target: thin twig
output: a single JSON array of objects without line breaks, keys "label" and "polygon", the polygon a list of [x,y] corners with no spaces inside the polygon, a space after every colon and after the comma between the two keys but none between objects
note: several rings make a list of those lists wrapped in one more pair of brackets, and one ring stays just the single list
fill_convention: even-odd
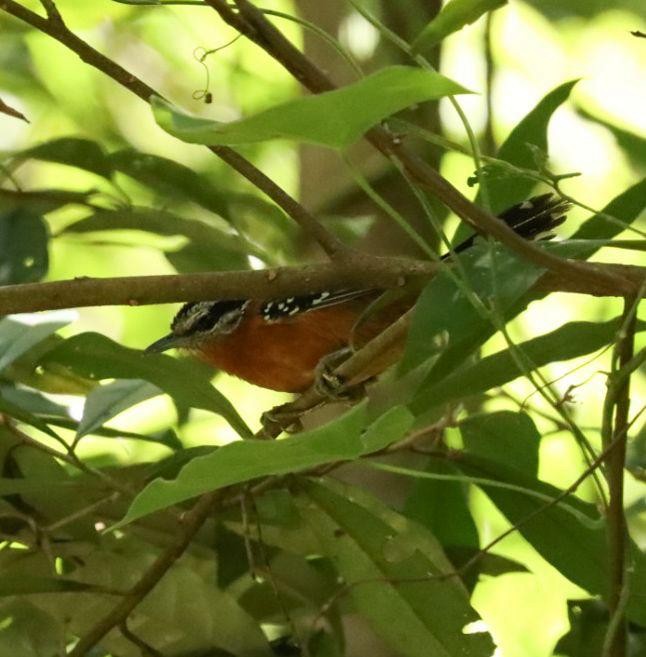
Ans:
[{"label": "thin twig", "polygon": [[119,625],[119,630],[126,639],[139,648],[143,657],[164,657],[161,652],[160,652],[153,647],[130,630],[127,624],[127,618],[121,623]]},{"label": "thin twig", "polygon": [[151,566],[117,605],[105,616],[96,623],[79,641],[73,649],[69,652],[68,657],[84,657],[109,632],[114,628],[120,626],[125,622],[129,615],[154,588],[173,565],[182,555],[190,544],[192,540],[214,509],[221,496],[221,491],[208,492],[200,497],[193,507],[183,517],[183,521],[173,543],[162,552]]}]

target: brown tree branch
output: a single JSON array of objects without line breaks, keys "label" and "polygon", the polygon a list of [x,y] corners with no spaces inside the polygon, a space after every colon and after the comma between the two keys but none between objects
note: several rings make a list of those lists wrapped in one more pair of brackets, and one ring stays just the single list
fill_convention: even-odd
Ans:
[{"label": "brown tree branch", "polygon": [[[152,95],[162,96],[157,91],[112,60],[106,57],[68,29],[52,0],[44,0],[44,5],[47,9],[48,19],[43,17],[12,0],[0,0],[0,9],[55,39],[78,55],[82,61],[99,70],[148,103]],[[213,153],[232,167],[268,196],[308,233],[321,247],[328,256],[342,258],[350,250],[311,215],[307,210],[250,162],[232,149],[224,146],[208,147]]]},{"label": "brown tree branch", "polygon": [[175,541],[162,552],[134,586],[105,617],[99,620],[68,654],[68,657],[83,657],[112,629],[123,624],[131,613],[152,590],[173,565],[183,554],[196,534],[213,511],[221,496],[221,491],[215,491],[202,495],[192,508],[184,515]]},{"label": "brown tree branch", "polygon": [[633,359],[637,299],[631,297],[624,300],[623,320],[617,339],[613,355],[613,366],[607,382],[608,389],[604,404],[601,436],[604,448],[614,445],[608,454],[606,461],[606,474],[609,488],[608,525],[608,556],[609,568],[608,607],[611,620],[605,642],[607,654],[613,657],[625,657],[627,646],[627,625],[621,602],[627,585],[626,570],[627,531],[623,500],[624,477],[629,409],[630,409],[630,380],[633,369],[630,364]]},{"label": "brown tree branch", "polygon": [[[70,308],[113,305],[128,305],[132,306],[189,301],[250,298],[267,299],[304,294],[314,291],[350,288],[392,289],[402,286],[414,279],[429,279],[440,266],[431,262],[393,257],[387,258],[354,254],[343,261],[262,270],[210,272],[189,274],[98,278],[83,277],[70,280],[0,286],[0,315]],[[547,271],[534,288],[536,293],[567,292],[603,297],[623,296],[622,291],[604,282],[575,280]],[[646,280],[646,267],[615,264],[598,265],[610,273],[622,275],[629,282],[634,294]]]},{"label": "brown tree branch", "polygon": [[[468,200],[462,193],[424,161],[407,150],[399,137],[380,127],[375,127],[365,134],[370,143],[387,157],[396,159],[417,184],[427,189],[477,231],[492,236],[516,253],[529,261],[573,281],[594,281],[600,285],[610,286],[625,295],[631,294],[632,285],[620,275],[601,268],[596,264],[565,259],[541,249],[519,236],[501,220]],[[281,64],[312,93],[319,93],[336,88],[331,80],[302,53],[248,0],[234,0],[239,14],[234,13],[224,0],[205,0],[225,21],[257,44]]]},{"label": "brown tree branch", "polygon": [[90,278],[86,277],[63,281],[20,284],[0,287],[0,315],[66,308],[109,305],[135,305],[218,299],[268,299],[329,289],[358,288],[393,288],[405,284],[410,277],[429,276],[437,270],[438,265],[429,262],[394,258],[382,258],[357,255],[348,260],[292,267],[283,267],[264,270],[252,270],[152,276],[104,278]]}]

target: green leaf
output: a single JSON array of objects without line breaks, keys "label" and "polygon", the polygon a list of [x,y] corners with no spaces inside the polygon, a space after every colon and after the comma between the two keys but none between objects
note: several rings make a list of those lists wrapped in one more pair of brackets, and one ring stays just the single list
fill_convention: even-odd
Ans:
[{"label": "green leaf", "polygon": [[123,411],[153,397],[160,395],[162,391],[156,386],[146,381],[135,379],[115,380],[109,384],[99,386],[90,392],[86,398],[83,415],[77,430],[77,439],[92,432]]},{"label": "green leaf", "polygon": [[27,408],[23,406],[25,399],[9,399],[5,394],[3,390],[0,390],[0,412],[5,414],[19,421],[32,426],[53,437],[57,437],[57,435],[48,425],[45,421],[35,415]]},{"label": "green leaf", "polygon": [[406,407],[400,406],[395,406],[382,415],[369,426],[362,435],[361,438],[364,453],[371,453],[383,449],[405,435],[411,427],[415,418]]},{"label": "green leaf", "polygon": [[461,29],[465,26],[474,22],[484,14],[506,5],[506,0],[450,0],[413,41],[412,48],[414,53],[425,51],[436,45],[448,35]]},{"label": "green leaf", "polygon": [[160,98],[154,96],[152,103],[155,119],[164,130],[186,142],[213,145],[234,145],[264,141],[277,138],[285,138],[337,148],[344,148],[355,142],[370,128],[389,116],[414,104],[453,94],[468,93],[463,87],[437,73],[413,67],[393,66],[382,69],[356,82],[339,89],[290,101],[239,121],[224,123],[184,114]]},{"label": "green leaf", "polygon": [[60,189],[43,189],[32,191],[0,189],[0,210],[5,211],[26,208],[37,214],[46,214],[67,205],[87,205],[94,191],[78,192]]},{"label": "green leaf", "polygon": [[452,657],[456,655],[487,656],[492,654],[493,644],[488,633],[464,634],[464,627],[478,618],[459,579],[441,577],[453,570],[434,537],[420,526],[391,510],[365,492],[329,480],[324,483],[309,481],[302,483],[305,493],[311,502],[303,505],[302,514],[320,540],[323,552],[332,558],[344,582],[351,586],[348,591],[358,611],[372,623],[374,629],[399,654],[408,657]]},{"label": "green leaf", "polygon": [[47,420],[58,419],[62,419],[66,421],[70,421],[68,410],[65,406],[55,403],[37,391],[33,389],[0,384],[0,397],[38,416],[47,416]]},{"label": "green leaf", "polygon": [[75,373],[93,380],[100,380],[109,378],[142,379],[150,382],[168,394],[180,403],[189,407],[207,410],[224,417],[241,436],[251,436],[251,431],[228,400],[212,386],[208,378],[201,374],[198,368],[192,366],[191,362],[179,360],[163,354],[146,354],[140,351],[124,347],[97,333],[86,333],[70,338],[44,356],[43,364],[56,363],[69,368]]},{"label": "green leaf", "polygon": [[[449,374],[495,331],[491,322],[480,314],[455,281],[453,276],[461,276],[455,267],[450,273],[445,269],[432,279],[420,296],[415,308],[400,371],[406,372],[441,353],[425,379],[425,385],[440,381]],[[486,303],[495,295],[498,310],[506,318],[518,310],[520,302],[542,274],[542,270],[520,259],[498,246],[482,244],[473,247],[460,256],[466,282],[472,293]]]},{"label": "green leaf", "polygon": [[4,575],[0,576],[0,597],[29,595],[30,594],[52,593],[75,592],[91,591],[94,587],[92,585],[63,578],[32,576],[31,575],[19,574],[21,575]]},{"label": "green leaf", "polygon": [[[31,493],[45,493],[51,495],[68,494],[70,492],[78,497],[87,493],[89,485],[87,481],[64,480],[53,478],[32,477],[26,478],[14,478],[0,477],[0,496],[6,496],[16,494],[24,495]],[[97,492],[102,492],[102,488],[96,487]]]},{"label": "green leaf", "polygon": [[619,147],[623,150],[630,160],[635,169],[642,172],[646,170],[646,138],[630,131],[620,128],[612,123],[591,114],[584,109],[578,107],[578,113],[586,119],[594,122],[602,126],[612,133]]},{"label": "green leaf", "polygon": [[48,268],[48,232],[43,216],[25,207],[22,207],[7,211],[0,211],[0,285],[31,282],[39,281],[46,273]]},{"label": "green leaf", "polygon": [[[226,233],[200,220],[188,219],[166,211],[153,208],[133,207],[120,210],[102,210],[66,226],[64,233],[88,233],[107,230],[140,230],[163,235],[183,235],[191,241],[186,250],[190,255],[178,269],[183,272],[228,269],[247,269],[246,247],[238,236]],[[166,255],[171,259],[178,253],[171,253]]]},{"label": "green leaf", "polygon": [[228,207],[227,196],[217,189],[216,182],[175,161],[160,156],[147,153],[141,153],[133,149],[124,149],[108,155],[108,161],[114,169],[159,192],[164,198],[175,197],[181,200],[193,202],[210,211],[224,218],[228,218]]},{"label": "green leaf", "polygon": [[[493,387],[500,386],[517,378],[522,375],[510,349],[506,349],[484,358],[476,363],[453,373],[438,381],[432,381],[420,388],[411,409],[418,413],[433,407],[486,392]],[[608,345],[613,339],[620,325],[620,318],[603,323],[587,322],[573,322],[566,324],[551,332],[521,343],[517,347],[537,368],[549,363],[568,360],[591,353]],[[646,322],[640,321],[636,327],[638,332],[646,329]]]},{"label": "green leaf", "polygon": [[[444,547],[475,547],[479,545],[478,531],[469,509],[467,497],[468,489],[463,482],[425,478],[418,478],[415,482],[404,508],[405,515],[430,530]],[[431,459],[426,468],[426,472],[443,475],[458,475],[457,467],[448,462]]]},{"label": "green leaf", "polygon": [[[572,236],[572,240],[593,240],[604,239],[608,240],[623,232],[624,226],[608,219],[607,215],[618,218],[627,225],[634,223],[641,215],[646,207],[646,180],[645,178],[616,197],[599,213],[586,220]],[[584,252],[583,257],[590,257],[598,250],[599,246],[592,246]]]},{"label": "green leaf", "polygon": [[190,461],[173,481],[158,479],[151,482],[134,500],[120,526],[148,514],[212,490],[262,477],[296,472],[334,461],[352,460],[375,449],[379,449],[402,436],[410,425],[410,414],[395,408],[368,426],[362,435],[362,431],[367,421],[366,403],[356,407],[337,419],[317,429],[276,441],[256,440],[237,441],[223,446],[216,451]]},{"label": "green leaf", "polygon": [[[508,488],[478,484],[504,515],[547,561],[573,582],[594,594],[605,594],[607,587],[607,540],[604,521],[593,504],[585,503],[573,495],[567,495],[558,503],[547,507],[541,496],[554,499],[562,494],[561,490],[536,478],[535,467],[540,436],[535,429],[518,432],[518,424],[511,413],[497,413],[493,416],[472,416],[459,426],[465,448],[463,458],[453,461],[466,475],[491,479],[517,486],[538,494],[531,495]],[[646,622],[646,610],[639,594],[646,581],[646,557],[633,542],[630,547],[633,568],[631,592],[635,594],[630,599],[627,612],[632,619],[642,623]],[[516,443],[513,452],[508,449],[512,441]],[[525,424],[532,421],[527,417]]]},{"label": "green leaf", "polygon": [[106,178],[110,178],[112,174],[112,168],[102,147],[96,141],[74,137],[64,137],[49,141],[19,152],[14,156],[23,159],[35,159],[63,164],[85,170]]},{"label": "green leaf", "polygon": [[[66,319],[56,320],[50,313],[39,316],[35,324],[28,324],[8,318],[0,319],[0,372],[25,353],[61,328],[72,322],[72,317],[68,314]],[[58,314],[59,317],[65,316]]]},{"label": "green leaf", "polygon": [[[536,165],[532,149],[529,145],[536,147],[547,154],[548,150],[548,140],[547,135],[549,122],[553,114],[568,98],[577,80],[573,80],[560,85],[550,92],[516,125],[498,151],[496,157],[522,168],[535,169]],[[493,180],[488,182],[488,189],[492,212],[496,214],[527,198],[536,184],[535,180],[519,177],[513,177],[502,180]]]}]

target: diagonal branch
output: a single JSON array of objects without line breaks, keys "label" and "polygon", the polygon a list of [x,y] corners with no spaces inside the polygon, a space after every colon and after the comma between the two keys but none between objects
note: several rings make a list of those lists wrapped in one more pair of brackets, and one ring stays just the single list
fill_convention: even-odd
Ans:
[{"label": "diagonal branch", "polygon": [[112,629],[125,623],[129,615],[154,588],[173,565],[182,555],[204,523],[213,512],[221,497],[221,491],[215,491],[202,495],[195,504],[183,517],[179,531],[173,543],[160,554],[150,567],[133,587],[106,616],[101,619],[82,637],[72,650],[68,653],[68,657],[83,657]]},{"label": "diagonal branch", "polygon": [[[45,18],[12,0],[0,0],[0,9],[55,39],[75,53],[86,63],[102,72],[126,88],[146,102],[154,95],[162,96],[157,91],[112,60],[102,54],[67,28],[52,0],[42,0],[49,18]],[[300,204],[251,163],[234,150],[228,147],[216,146],[208,148],[216,155],[246,178],[276,203],[318,243],[327,255],[333,258],[343,258],[350,250]]]},{"label": "diagonal branch", "polygon": [[[520,237],[500,219],[471,202],[456,188],[423,160],[410,152],[404,147],[399,137],[380,127],[375,127],[366,134],[367,140],[387,157],[397,160],[417,184],[427,189],[477,231],[493,237],[522,257],[557,274],[578,281],[595,281],[600,285],[610,285],[623,294],[630,294],[631,285],[623,277],[591,263],[568,260],[547,252]],[[287,69],[304,86],[314,94],[335,89],[331,80],[302,53],[248,0],[234,0],[239,13],[234,13],[224,0],[205,0],[225,21],[257,44]]]}]

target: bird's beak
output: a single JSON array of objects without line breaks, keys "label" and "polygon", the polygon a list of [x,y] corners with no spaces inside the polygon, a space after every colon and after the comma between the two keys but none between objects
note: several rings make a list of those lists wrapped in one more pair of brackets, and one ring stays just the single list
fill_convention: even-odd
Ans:
[{"label": "bird's beak", "polygon": [[171,333],[163,337],[151,344],[145,349],[145,353],[150,353],[163,352],[169,349],[181,346],[182,340]]}]

